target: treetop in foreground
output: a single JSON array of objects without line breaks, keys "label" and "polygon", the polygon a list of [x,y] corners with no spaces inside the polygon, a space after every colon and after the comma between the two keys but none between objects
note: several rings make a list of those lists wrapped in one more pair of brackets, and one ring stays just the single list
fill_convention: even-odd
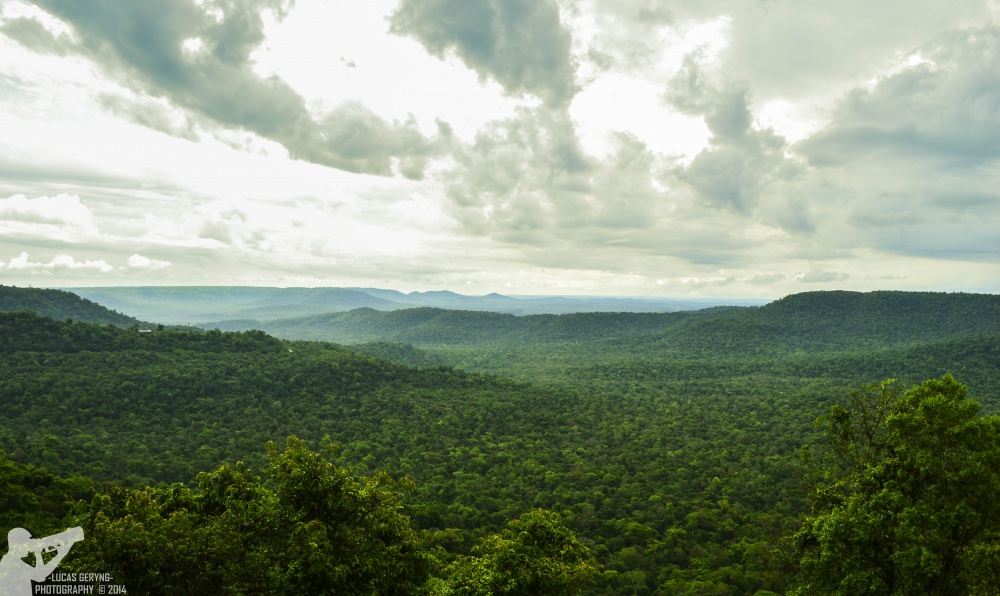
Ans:
[{"label": "treetop in foreground", "polygon": [[1000,577],[1000,416],[978,416],[979,403],[967,397],[967,388],[949,375],[914,386],[903,394],[891,380],[853,392],[847,406],[834,406],[826,420],[826,431],[838,461],[810,484],[811,514],[795,538],[802,554],[803,582],[796,594],[993,594]]},{"label": "treetop in foreground", "polygon": [[401,489],[413,483],[405,479],[398,483],[385,474],[359,478],[333,463],[323,454],[308,450],[298,438],[290,437],[283,452],[273,442],[267,444],[270,482],[265,482],[242,464],[225,465],[213,472],[199,474],[197,492],[181,484],[160,488],[123,489],[112,486],[108,492],[97,494],[90,504],[81,503],[69,523],[80,523],[88,538],[88,547],[62,566],[68,571],[103,570],[128,581],[129,591],[145,594],[423,594],[445,595],[530,594],[577,594],[598,576],[598,567],[589,551],[553,512],[534,510],[511,522],[504,533],[485,537],[478,557],[460,557],[446,569],[421,541],[400,504]]}]

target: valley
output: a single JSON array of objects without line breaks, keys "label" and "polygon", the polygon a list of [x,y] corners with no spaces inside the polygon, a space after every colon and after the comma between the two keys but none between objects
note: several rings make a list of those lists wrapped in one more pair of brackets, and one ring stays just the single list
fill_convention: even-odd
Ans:
[{"label": "valley", "polygon": [[[558,524],[586,549],[576,587],[588,593],[655,594],[762,594],[791,592],[799,582],[800,564],[793,538],[810,511],[806,444],[819,462],[833,455],[817,420],[859,387],[894,377],[902,388],[952,373],[990,415],[1000,406],[1000,297],[980,294],[818,292],[793,295],[767,305],[723,307],[665,313],[590,313],[527,315],[423,308],[382,311],[370,307],[297,319],[216,321],[209,330],[163,328],[145,332],[129,320],[109,325],[72,295],[62,291],[36,303],[60,303],[59,321],[19,309],[0,313],[0,445],[7,457],[9,487],[26,485],[20,466],[37,466],[73,485],[60,495],[97,494],[90,505],[73,509],[57,499],[44,523],[97,511],[102,494],[142,494],[152,504],[180,491],[200,503],[212,482],[251,483],[255,506],[283,495],[275,461],[309,462],[313,452],[355,479],[390,477],[410,530],[399,530],[428,566],[421,590],[454,590],[459,579],[491,560],[485,554],[512,523]],[[267,480],[258,486],[219,467],[238,463]],[[535,509],[555,513],[559,520],[530,518]],[[105,550],[100,563],[116,569],[113,551]],[[108,540],[137,530],[116,525]],[[203,513],[204,528],[214,528],[216,513]]]}]

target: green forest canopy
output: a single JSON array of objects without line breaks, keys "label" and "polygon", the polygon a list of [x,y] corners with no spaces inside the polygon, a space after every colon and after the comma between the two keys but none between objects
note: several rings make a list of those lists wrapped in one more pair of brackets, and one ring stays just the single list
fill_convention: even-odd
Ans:
[{"label": "green forest canopy", "polygon": [[[870,324],[886,336],[874,350],[855,343],[861,332],[849,326],[809,328],[810,299],[786,314],[794,324],[769,329],[759,320],[732,318],[733,313],[759,313],[764,308],[702,313],[687,319],[711,329],[691,348],[664,331],[641,342],[578,342],[569,371],[559,349],[573,342],[511,347],[473,344],[466,349],[397,347],[404,357],[462,358],[484,370],[508,371],[522,381],[437,366],[415,369],[326,344],[277,340],[260,332],[238,333],[139,330],[56,321],[21,312],[0,314],[0,442],[13,461],[44,466],[65,477],[77,474],[117,484],[118,489],[94,488],[91,480],[60,481],[103,493],[168,495],[178,481],[194,500],[205,492],[193,478],[243,460],[245,474],[270,478],[262,444],[295,435],[313,449],[331,448],[332,463],[362,484],[383,474],[415,483],[396,497],[422,547],[433,556],[427,581],[441,588],[455,576],[482,587],[490,576],[481,566],[519,552],[508,525],[537,510],[551,511],[594,560],[580,550],[580,572],[568,585],[601,593],[782,593],[792,588],[798,565],[791,536],[813,509],[800,476],[799,451],[803,444],[822,445],[822,434],[812,423],[852,387],[896,375],[913,383],[952,371],[968,382],[988,413],[996,408],[997,339],[989,313],[977,315],[975,304],[939,308],[936,315],[897,306]],[[786,340],[764,350],[739,350],[766,334]],[[948,322],[926,331],[901,331],[935,316]]]}]

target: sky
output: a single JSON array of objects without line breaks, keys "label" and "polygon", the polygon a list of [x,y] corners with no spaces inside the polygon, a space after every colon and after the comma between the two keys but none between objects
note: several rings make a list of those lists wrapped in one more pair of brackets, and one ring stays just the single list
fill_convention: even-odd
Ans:
[{"label": "sky", "polygon": [[772,298],[816,289],[1000,292],[1000,0],[674,0],[90,0],[0,1],[0,284],[44,287],[147,285],[357,286],[483,294],[749,297]]}]

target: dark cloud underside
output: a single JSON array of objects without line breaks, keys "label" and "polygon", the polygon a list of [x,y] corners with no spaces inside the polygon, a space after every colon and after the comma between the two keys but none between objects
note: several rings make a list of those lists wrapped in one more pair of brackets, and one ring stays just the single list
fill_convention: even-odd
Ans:
[{"label": "dark cloud underside", "polygon": [[577,90],[574,78],[575,69],[570,52],[571,39],[569,31],[560,23],[559,8],[554,0],[403,0],[391,18],[392,32],[417,38],[434,56],[442,57],[451,50],[482,77],[496,80],[510,94],[530,93],[542,98],[551,105],[566,105]]},{"label": "dark cloud underside", "polygon": [[697,155],[690,165],[676,170],[677,177],[690,184],[706,204],[715,208],[726,209],[746,215],[755,210],[761,196],[775,180],[787,180],[795,177],[799,170],[784,158],[785,140],[770,130],[757,130],[749,104],[749,89],[733,83],[719,88],[706,81],[696,62],[690,58],[670,83],[665,99],[678,110],[689,114],[702,116],[712,135],[709,147]]},{"label": "dark cloud underside", "polygon": [[[200,6],[191,1],[169,2],[135,2],[128,0],[96,0],[84,3],[67,0],[41,0],[38,5],[73,26],[80,36],[82,48],[105,67],[142,92],[165,99],[199,117],[223,126],[247,130],[282,144],[292,157],[348,171],[386,175],[393,173],[394,158],[404,162],[401,172],[411,177],[422,177],[425,161],[439,150],[436,140],[424,138],[414,122],[387,122],[361,105],[345,105],[318,121],[308,112],[304,99],[279,77],[262,78],[253,73],[249,55],[264,40],[263,9],[282,14],[289,6],[276,0],[209,1]],[[190,137],[190,127],[171,128],[149,110],[150,105],[128,105],[105,99],[106,106],[132,120],[172,134]],[[189,39],[200,39],[203,47],[196,51],[184,50],[183,43]]]},{"label": "dark cloud underside", "polygon": [[1000,29],[991,26],[975,30],[956,32],[924,48],[932,62],[914,67],[884,79],[872,90],[854,90],[840,105],[830,126],[801,144],[799,148],[812,162],[821,165],[842,165],[853,161],[887,157],[930,160],[949,167],[974,167],[1000,159],[1000,51]]}]

